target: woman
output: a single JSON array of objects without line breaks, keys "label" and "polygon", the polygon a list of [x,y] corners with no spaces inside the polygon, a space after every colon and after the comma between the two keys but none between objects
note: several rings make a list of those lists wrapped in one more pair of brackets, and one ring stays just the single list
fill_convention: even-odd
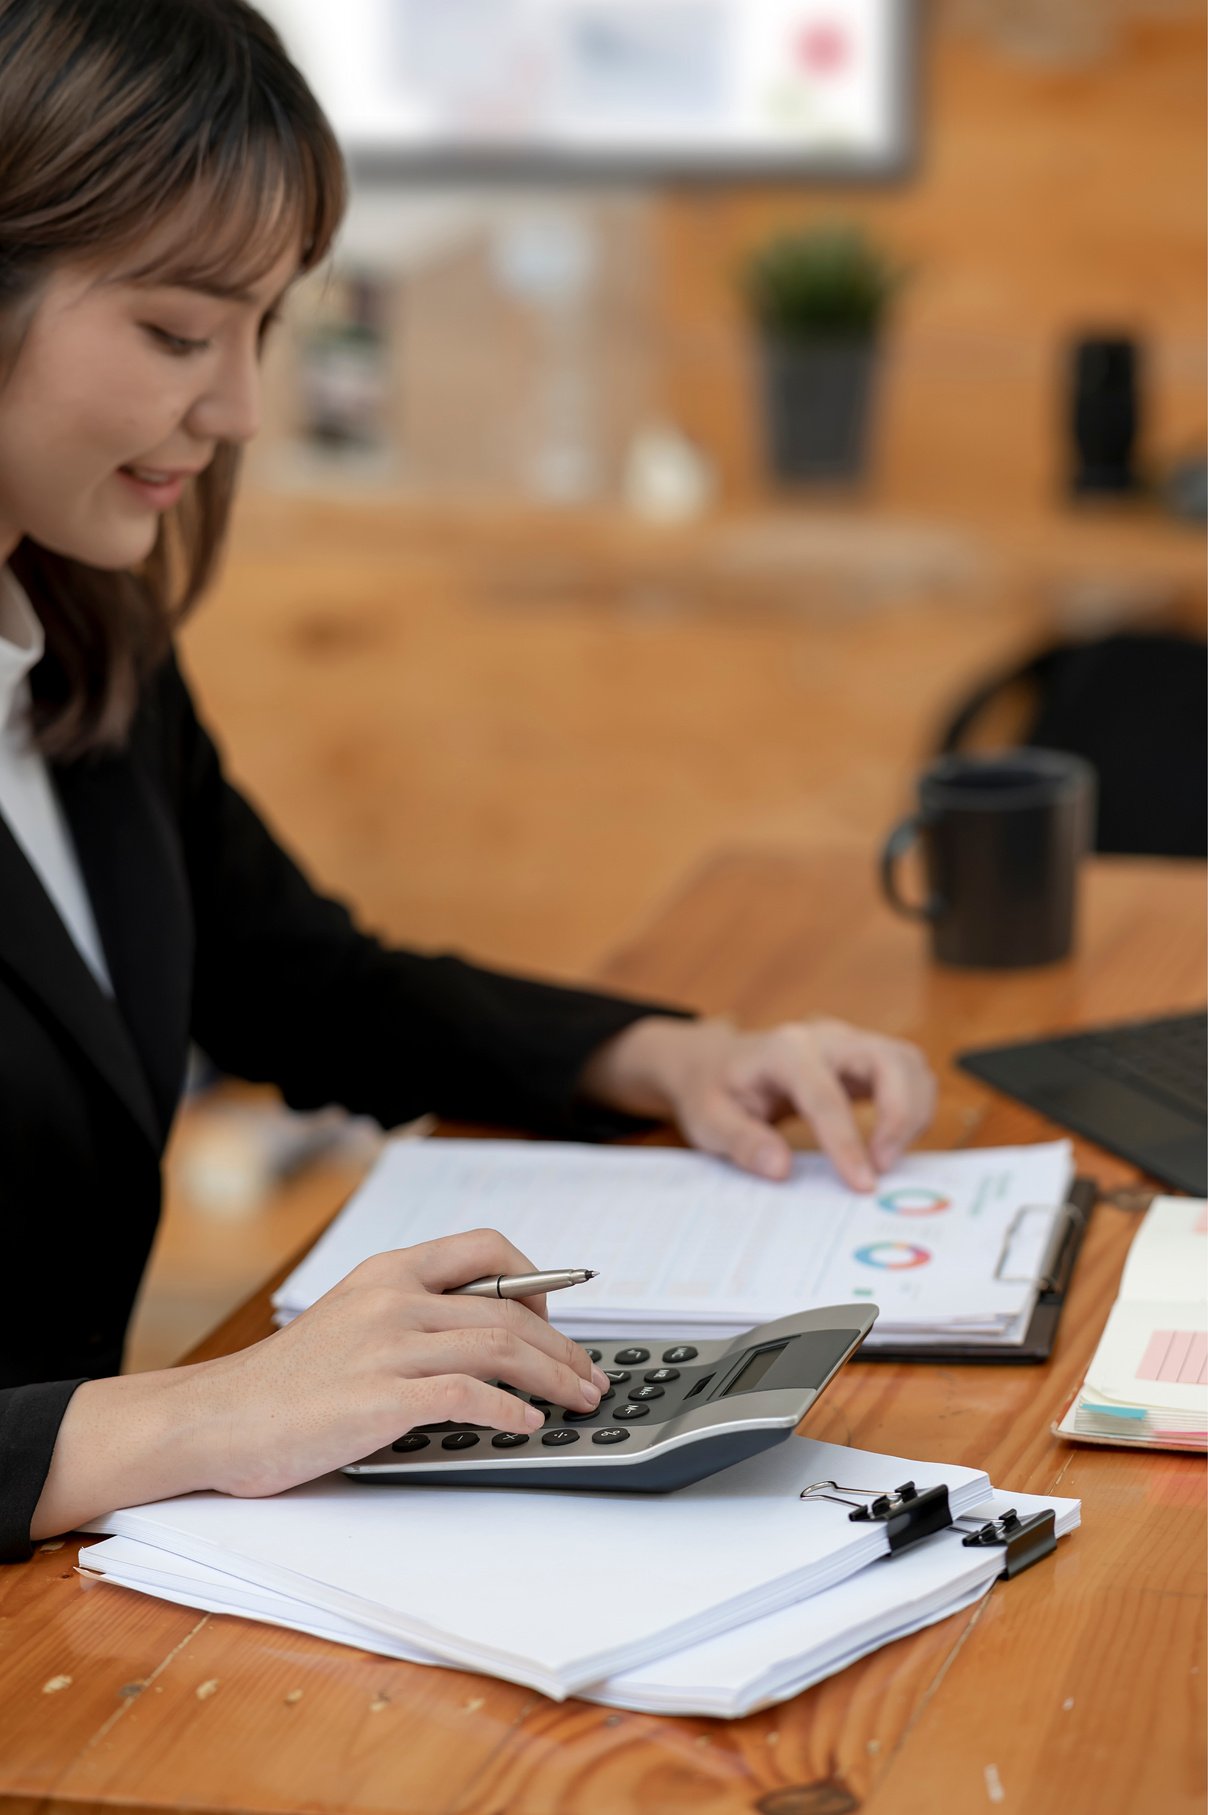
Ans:
[{"label": "woman", "polygon": [[[535,1418],[496,1378],[566,1405],[595,1406],[603,1381],[583,1351],[551,1330],[540,1302],[510,1305],[440,1294],[471,1276],[530,1265],[502,1236],[485,1230],[375,1258],[285,1330],[241,1353],[199,1367],[121,1377],[121,1340],[159,1215],[160,1163],[192,1038],[229,1074],[275,1082],[298,1108],[339,1102],[392,1126],[423,1110],[592,1136],[635,1116],[672,1118],[692,1142],[774,1179],[788,1171],[789,1149],[771,1123],[789,1109],[805,1114],[846,1179],[866,1189],[929,1118],[932,1080],[915,1049],[829,1021],[749,1034],[647,1005],[510,978],[454,960],[385,950],[309,884],[226,777],[171,650],[171,626],[202,589],[223,540],[240,448],[257,430],[260,346],[293,280],[324,257],[344,204],[340,156],[322,115],[267,24],[237,0],[0,0],[0,1116],[6,1261],[0,1294],[0,1556],[115,1507],[205,1487],[237,1494],[270,1494],[372,1451],[416,1423],[448,1418],[522,1430]],[[871,1155],[864,1150],[848,1104],[862,1094],[877,1104]]]}]

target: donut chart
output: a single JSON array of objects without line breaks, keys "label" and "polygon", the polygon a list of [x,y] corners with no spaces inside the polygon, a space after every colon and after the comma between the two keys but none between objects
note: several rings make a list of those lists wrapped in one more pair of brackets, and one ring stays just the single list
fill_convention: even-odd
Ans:
[{"label": "donut chart", "polygon": [[904,1186],[892,1189],[879,1195],[876,1200],[877,1206],[888,1213],[908,1217],[937,1215],[950,1209],[952,1200],[941,1192],[924,1186]]},{"label": "donut chart", "polygon": [[861,1246],[854,1251],[854,1258],[863,1265],[886,1270],[907,1270],[927,1264],[932,1258],[932,1252],[919,1244],[893,1241],[878,1241]]}]

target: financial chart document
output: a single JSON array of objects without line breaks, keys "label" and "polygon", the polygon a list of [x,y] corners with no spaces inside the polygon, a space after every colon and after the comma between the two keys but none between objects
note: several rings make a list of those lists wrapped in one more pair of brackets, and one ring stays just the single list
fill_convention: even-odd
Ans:
[{"label": "financial chart document", "polygon": [[995,1328],[1017,1317],[1035,1291],[1037,1272],[1073,1171],[1070,1143],[909,1155],[867,1195],[849,1190],[821,1155],[797,1155],[788,1181],[767,1183],[710,1156],[674,1150],[608,1149],[570,1144],[441,1140],[388,1146],[373,1173],[277,1296],[278,1314],[296,1314],[368,1255],[483,1225],[499,1228],[539,1266],[570,1265],[596,1268],[597,1279],[550,1300],[551,1317],[568,1328],[650,1314],[678,1324],[733,1326],[770,1320],[794,1309],[865,1299],[880,1305],[882,1322],[904,1327],[941,1320],[963,1328]]}]

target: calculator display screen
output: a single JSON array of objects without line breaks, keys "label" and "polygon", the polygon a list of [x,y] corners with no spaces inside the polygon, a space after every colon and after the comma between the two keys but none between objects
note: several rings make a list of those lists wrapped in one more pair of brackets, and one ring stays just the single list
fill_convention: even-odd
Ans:
[{"label": "calculator display screen", "polygon": [[782,1343],[756,1352],[726,1389],[726,1396],[751,1391],[757,1387],[788,1344]]}]

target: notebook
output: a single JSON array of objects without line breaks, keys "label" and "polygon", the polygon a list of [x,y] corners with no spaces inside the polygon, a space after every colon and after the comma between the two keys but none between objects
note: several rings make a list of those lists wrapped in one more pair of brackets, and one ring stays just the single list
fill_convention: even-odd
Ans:
[{"label": "notebook", "polygon": [[598,1278],[549,1299],[550,1319],[575,1339],[724,1338],[798,1310],[848,1302],[874,1303],[880,1312],[866,1349],[1021,1344],[1046,1276],[1073,1174],[1070,1143],[909,1155],[867,1195],[849,1190],[820,1154],[798,1154],[786,1183],[765,1182],[710,1156],[687,1151],[549,1143],[438,1140],[391,1142],[372,1172],[273,1299],[277,1321],[288,1322],[371,1254],[486,1224],[499,1228],[540,1267],[577,1266],[596,1268]]},{"label": "notebook", "polygon": [[1154,1198],[1134,1236],[1116,1300],[1084,1382],[1057,1429],[1059,1435],[1083,1441],[1175,1449],[1208,1450],[1208,1202],[1200,1198]]},{"label": "notebook", "polygon": [[[949,1616],[985,1596],[1002,1568],[1000,1552],[966,1547],[967,1529],[1014,1509],[1021,1518],[1051,1507],[1059,1539],[1075,1528],[1081,1512],[1077,1500],[991,1493],[955,1528],[932,1535],[904,1554],[870,1563],[846,1580],[787,1607],[591,1685],[579,1692],[587,1699],[615,1707],[665,1714],[702,1714],[734,1719],[797,1693],[891,1641]],[[247,1583],[237,1575],[134,1539],[110,1538],[81,1552],[80,1569],[113,1584],[186,1606],[266,1622],[393,1658],[440,1666],[446,1660],[297,1598]]]}]

